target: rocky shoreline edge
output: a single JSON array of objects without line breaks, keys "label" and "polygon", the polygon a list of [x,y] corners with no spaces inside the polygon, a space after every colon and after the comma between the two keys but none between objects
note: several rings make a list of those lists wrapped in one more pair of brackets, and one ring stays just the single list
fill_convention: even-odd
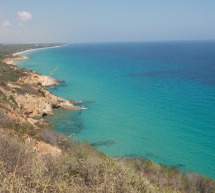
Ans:
[{"label": "rocky shoreline edge", "polygon": [[33,71],[20,68],[15,64],[16,61],[28,59],[28,57],[19,55],[15,53],[12,57],[7,57],[1,61],[9,65],[16,71],[22,71],[22,76],[15,82],[7,82],[5,86],[0,86],[0,94],[7,98],[7,99],[11,98],[13,103],[19,107],[13,111],[10,111],[10,116],[22,122],[27,122],[34,126],[36,126],[42,122],[46,123],[41,117],[48,115],[53,115],[53,108],[61,108],[67,110],[81,110],[85,107],[76,106],[69,101],[60,97],[54,95],[48,91],[45,87],[57,86],[59,83],[59,81],[52,78],[53,77],[42,75]]}]

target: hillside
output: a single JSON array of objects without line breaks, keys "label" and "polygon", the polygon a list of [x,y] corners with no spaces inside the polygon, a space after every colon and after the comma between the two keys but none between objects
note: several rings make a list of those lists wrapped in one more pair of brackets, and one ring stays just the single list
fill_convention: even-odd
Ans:
[{"label": "hillside", "polygon": [[[14,65],[0,62],[0,192],[48,192],[76,193],[89,192],[93,193],[98,192],[113,192],[132,193],[136,192],[167,193],[186,193],[215,193],[215,184],[214,180],[208,178],[197,174],[189,173],[184,173],[173,167],[168,167],[154,163],[148,160],[121,158],[111,158],[97,151],[87,143],[80,143],[53,131],[50,124],[42,118],[53,113],[53,108],[62,108],[66,110],[79,110],[82,108],[73,105],[68,101],[52,94],[45,89],[45,86],[56,86],[58,82],[50,77],[44,76],[35,72],[20,68]],[[0,45],[0,61],[7,61],[14,58],[13,53],[34,48],[36,45]],[[35,47],[48,47],[45,43]],[[54,44],[48,46],[55,46]]]}]

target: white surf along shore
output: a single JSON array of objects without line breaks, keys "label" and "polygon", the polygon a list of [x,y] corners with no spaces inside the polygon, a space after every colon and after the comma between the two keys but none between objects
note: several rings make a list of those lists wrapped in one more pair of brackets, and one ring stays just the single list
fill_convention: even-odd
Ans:
[{"label": "white surf along shore", "polygon": [[67,46],[65,45],[60,45],[58,46],[54,46],[35,48],[25,50],[17,52],[13,54],[12,53],[12,57],[9,57],[2,60],[4,62],[8,64],[18,65],[15,62],[17,61],[29,59],[28,58],[27,56],[23,56],[22,54],[32,51],[34,51],[42,49],[48,49],[62,47]]},{"label": "white surf along shore", "polygon": [[52,46],[48,47],[34,48],[30,49],[18,52],[14,53],[13,56],[15,56],[28,52],[42,49],[48,49],[62,47],[67,46],[65,45],[60,45],[58,46]]}]

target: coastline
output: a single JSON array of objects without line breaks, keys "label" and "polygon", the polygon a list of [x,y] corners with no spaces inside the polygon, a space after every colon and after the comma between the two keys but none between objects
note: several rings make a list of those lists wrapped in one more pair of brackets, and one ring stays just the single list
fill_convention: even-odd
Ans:
[{"label": "coastline", "polygon": [[[22,71],[25,75],[21,77],[15,82],[9,82],[6,84],[9,90],[0,87],[0,92],[7,97],[12,96],[19,109],[25,114],[19,115],[16,111],[15,115],[11,114],[12,117],[18,117],[19,120],[26,121],[35,127],[39,124],[44,121],[41,117],[48,115],[53,115],[53,108],[61,108],[67,110],[81,110],[86,109],[82,106],[76,106],[70,102],[70,101],[57,96],[49,92],[45,87],[57,86],[60,82],[49,76],[42,75],[37,72],[26,70],[28,69],[21,68],[15,63],[16,61],[30,59],[25,56],[19,56],[19,55],[30,51],[34,51],[40,49],[48,49],[55,48],[63,46],[54,46],[52,47],[38,48],[25,50],[21,52],[17,52],[11,55],[14,57],[8,57],[3,59],[2,62],[6,63],[10,67],[16,71]],[[16,89],[20,90],[23,87],[27,87],[27,91],[21,91],[15,92]],[[36,117],[40,117],[39,121],[35,119]]]},{"label": "coastline", "polygon": [[[110,157],[98,151],[88,143],[76,142],[71,141],[60,133],[55,133],[49,126],[48,122],[41,118],[42,116],[51,115],[52,108],[64,108],[58,104],[65,104],[63,98],[58,98],[47,91],[39,78],[44,75],[1,62],[0,75],[0,119],[0,132],[1,136],[0,143],[7,145],[0,148],[1,154],[3,159],[6,151],[8,156],[0,161],[4,164],[0,171],[5,171],[10,163],[15,163],[15,168],[12,172],[4,173],[2,183],[9,178],[13,173],[13,179],[17,181],[18,178],[25,185],[25,176],[28,187],[28,191],[33,191],[33,185],[37,182],[37,188],[40,181],[44,188],[44,179],[48,182],[46,187],[50,187],[55,183],[58,185],[52,189],[56,191],[59,186],[59,178],[62,179],[63,187],[71,185],[70,182],[74,182],[69,192],[73,191],[75,186],[80,182],[79,188],[82,190],[96,192],[100,187],[104,187],[104,182],[109,181],[104,191],[115,183],[117,193],[119,190],[119,184],[122,188],[122,192],[137,192],[144,191],[156,193],[179,192],[195,192],[201,188],[202,192],[208,192],[209,187],[212,191],[215,186],[214,181],[206,177],[191,173],[185,173],[173,167],[167,167],[163,165],[157,164],[151,161],[137,158],[122,157]],[[23,178],[18,172],[24,167],[28,169]],[[43,108],[40,115],[38,120],[34,118],[40,107]],[[24,164],[17,167],[17,158],[21,160],[18,164]],[[35,168],[39,168],[39,175],[35,172]],[[17,191],[17,186],[15,183],[13,191]],[[14,182],[10,180],[5,187]],[[13,79],[19,74],[17,81]],[[48,107],[44,109],[44,104]],[[192,191],[187,191],[190,187]],[[86,181],[90,183],[82,183]],[[41,191],[40,187],[37,191]],[[130,184],[130,189],[127,188]],[[60,189],[62,192],[62,185]],[[66,192],[64,188],[63,192]]]},{"label": "coastline", "polygon": [[28,58],[27,56],[22,56],[16,55],[15,57],[11,57],[3,59],[2,62],[3,62],[7,64],[17,65],[15,62],[17,61],[29,59]]},{"label": "coastline", "polygon": [[[30,52],[32,53],[28,55],[31,56],[31,54],[36,56],[37,54],[40,55],[40,53],[47,52],[52,52],[57,54],[53,54],[57,57],[59,57],[58,54],[58,50],[60,54],[61,53],[63,52],[60,50],[64,50],[66,48],[70,49],[69,48],[71,47],[66,47],[64,48],[60,48],[56,50],[39,51],[34,53],[35,52]],[[53,90],[53,92],[60,96],[61,96],[61,92],[65,89],[63,88],[61,90],[60,88],[58,92],[57,88],[56,90]],[[85,98],[85,97],[87,93],[88,92],[84,92],[85,96],[82,95],[82,97],[77,97],[79,98],[75,97],[78,99],[78,98],[82,99],[80,98]],[[76,136],[77,138],[82,135],[83,136],[82,134],[83,132],[84,134],[84,130],[81,134]],[[73,82],[79,80],[77,78],[73,79]],[[72,94],[68,95],[66,95],[64,96],[72,97]],[[77,96],[79,96],[79,92],[78,94],[77,91],[73,94],[77,93]],[[96,104],[92,107],[94,108],[98,104]],[[66,88],[67,88],[71,85],[68,84]],[[29,61],[25,61],[26,65],[28,62]],[[80,74],[79,77],[80,77],[84,74]],[[80,115],[84,117],[86,113],[83,113],[85,114],[84,115]],[[87,125],[88,123],[87,124],[88,119],[86,122],[86,118],[85,121]],[[56,128],[59,128],[59,126],[56,126]],[[89,112],[89,116],[90,114],[92,112]],[[64,131],[62,130],[58,129],[60,130],[58,131]],[[52,54],[51,57],[54,57]],[[150,158],[153,159],[154,159],[154,157]],[[53,120],[57,120],[59,119],[55,119]],[[180,162],[178,163],[182,163],[184,162]],[[80,72],[76,74],[78,74],[81,72],[79,71]],[[100,100],[95,99],[98,101]],[[65,79],[67,78],[65,77],[64,77]],[[93,99],[95,98],[93,97],[92,97]],[[52,123],[55,124],[55,122]],[[114,128],[114,127],[115,126],[111,127]],[[94,142],[93,139],[92,142]],[[115,146],[114,144],[113,148]],[[42,72],[44,71],[39,71]],[[107,102],[106,105],[108,104]],[[94,109],[97,110],[96,108]],[[94,136],[96,135],[95,133]],[[41,61],[43,61],[42,59]],[[91,80],[90,78],[89,80]],[[102,93],[101,91],[100,93]],[[103,109],[105,109],[104,107]],[[70,114],[69,112],[68,114]],[[160,136],[162,136],[161,134]],[[89,139],[88,141],[90,141]],[[115,141],[117,141],[116,139]],[[39,67],[39,64],[38,65]],[[27,65],[26,66],[27,68]],[[104,102],[103,103],[104,105]],[[58,122],[57,123],[58,125]]]},{"label": "coastline", "polygon": [[[57,86],[59,82],[60,81],[56,80],[50,76],[43,75],[37,72],[35,72],[33,71],[31,76],[28,76],[22,79],[21,81],[28,83],[34,84],[38,83],[44,87],[46,87]],[[8,61],[6,62],[4,60],[2,61],[6,63],[8,64],[12,64],[18,66],[15,62],[18,61],[22,60],[26,60],[30,58],[26,56],[19,56],[22,54],[32,51],[34,51],[42,49],[50,49],[54,48],[63,47],[67,45],[60,45],[58,46],[44,47],[38,48],[34,48],[25,50],[20,52],[16,52],[11,55],[16,57],[8,58],[5,59],[6,60],[8,59]]]},{"label": "coastline", "polygon": [[46,47],[34,48],[21,51],[13,53],[12,56],[13,57],[7,57],[2,60],[2,62],[4,62],[8,64],[17,65],[15,62],[17,61],[24,60],[30,59],[26,56],[21,55],[23,54],[31,51],[34,51],[42,49],[51,49],[61,47],[67,46],[66,43],[65,45],[61,45],[55,46]]},{"label": "coastline", "polygon": [[34,48],[22,51],[14,53],[13,52],[13,56],[15,56],[25,53],[32,51],[34,51],[42,49],[48,49],[61,47],[68,46],[66,44],[64,45],[54,46],[46,47],[38,48]]}]

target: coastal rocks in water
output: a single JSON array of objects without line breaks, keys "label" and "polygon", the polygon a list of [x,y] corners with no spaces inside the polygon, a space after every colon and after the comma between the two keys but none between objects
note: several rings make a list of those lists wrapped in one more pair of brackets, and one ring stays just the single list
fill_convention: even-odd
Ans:
[{"label": "coastal rocks in water", "polygon": [[30,93],[21,94],[15,93],[14,96],[15,99],[20,108],[23,110],[28,117],[39,117],[53,114],[53,108],[62,108],[68,110],[79,110],[82,108],[72,105],[69,101],[54,95],[47,91],[44,87],[45,86],[53,86],[58,84],[58,81],[50,77],[38,74],[34,72],[27,72],[26,76],[20,78],[19,82],[26,84],[30,84],[37,92],[37,94],[28,94]]},{"label": "coastal rocks in water", "polygon": [[[11,73],[6,74],[0,73],[1,80],[0,89],[0,109],[5,116],[10,117],[18,122],[23,123],[29,123],[36,128],[40,128],[48,125],[42,122],[39,122],[33,119],[35,117],[41,117],[53,114],[53,108],[62,108],[68,110],[80,110],[84,108],[75,106],[67,100],[54,95],[45,89],[45,86],[53,86],[58,85],[58,81],[51,77],[42,75],[35,72],[22,69],[16,66],[10,65],[6,65],[5,69]],[[15,78],[12,77],[15,76]]]},{"label": "coastal rocks in water", "polygon": [[15,99],[18,105],[24,112],[27,116],[28,117],[40,117],[53,114],[53,108],[62,108],[68,110],[78,110],[81,108],[75,106],[68,101],[62,98],[56,96],[43,89],[43,96],[39,96],[28,94],[29,93],[23,94],[19,94],[15,93],[14,96]]},{"label": "coastal rocks in water", "polygon": [[115,142],[111,140],[107,140],[109,141],[100,141],[92,143],[90,145],[95,147],[96,145],[96,147],[99,146],[107,146],[115,144]]},{"label": "coastal rocks in water", "polygon": [[79,100],[81,101],[74,100],[70,100],[71,103],[75,105],[78,105],[88,103],[93,103],[97,101],[93,100]]},{"label": "coastal rocks in water", "polygon": [[67,83],[63,80],[59,80],[58,82],[58,86],[67,86]]}]

